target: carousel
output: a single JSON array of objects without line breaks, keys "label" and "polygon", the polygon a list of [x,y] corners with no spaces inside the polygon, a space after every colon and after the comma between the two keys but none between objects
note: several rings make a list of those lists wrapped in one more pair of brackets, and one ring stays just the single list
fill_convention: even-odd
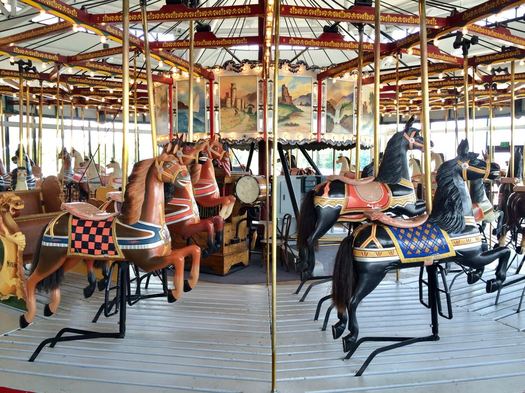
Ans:
[{"label": "carousel", "polygon": [[0,0],[0,392],[285,392],[521,392],[525,387],[524,333],[525,259],[525,1],[326,0]]}]

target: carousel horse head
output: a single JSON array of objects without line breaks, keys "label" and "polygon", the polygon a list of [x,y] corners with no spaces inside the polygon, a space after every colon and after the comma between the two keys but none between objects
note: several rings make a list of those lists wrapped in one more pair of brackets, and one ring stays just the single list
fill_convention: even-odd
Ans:
[{"label": "carousel horse head", "polygon": [[166,183],[174,183],[179,175],[186,176],[187,174],[187,170],[185,166],[179,163],[179,159],[177,153],[179,150],[179,144],[171,142],[164,146],[162,153],[155,159],[155,167],[157,171],[157,177],[161,182]]},{"label": "carousel horse head", "polygon": [[465,181],[470,180],[484,179],[494,180],[500,178],[500,167],[497,163],[478,158],[479,154],[477,153],[469,152],[469,147],[468,140],[464,139],[459,145],[457,151],[457,160],[459,165],[462,169],[462,176]]},{"label": "carousel horse head", "polygon": [[19,211],[24,208],[24,203],[22,199],[17,195],[11,192],[0,193],[0,213],[3,215],[8,213],[14,216],[18,215]]},{"label": "carousel horse head", "polygon": [[231,174],[231,165],[229,155],[229,151],[228,147],[224,145],[221,141],[219,137],[214,136],[210,139],[208,147],[208,151],[209,157],[216,163],[218,167],[224,170],[228,176]]},{"label": "carousel horse head", "polygon": [[[416,117],[412,116],[408,121],[405,126],[402,132],[405,145],[407,146],[407,150],[412,150],[416,149],[419,150],[423,150],[424,144],[423,146],[424,141],[420,130],[412,126]],[[395,138],[391,138],[392,141]]]},{"label": "carousel horse head", "polygon": [[71,157],[70,153],[69,153],[65,147],[57,154],[57,159],[70,159]]}]

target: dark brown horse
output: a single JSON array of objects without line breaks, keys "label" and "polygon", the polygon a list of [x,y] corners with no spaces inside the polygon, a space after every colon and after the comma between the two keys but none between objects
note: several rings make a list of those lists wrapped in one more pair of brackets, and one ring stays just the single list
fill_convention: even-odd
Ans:
[{"label": "dark brown horse", "polygon": [[[19,318],[22,329],[34,320],[36,312],[36,300],[35,291],[37,287],[51,292],[51,302],[45,306],[44,314],[48,317],[57,311],[60,301],[60,283],[64,272],[69,270],[79,262],[86,259],[98,260],[129,261],[148,273],[171,265],[175,265],[174,284],[175,288],[168,291],[168,301],[173,302],[182,296],[183,291],[191,290],[197,284],[200,264],[200,247],[193,245],[172,251],[170,235],[165,223],[163,183],[173,182],[181,171],[186,171],[185,167],[181,166],[175,156],[178,146],[170,143],[164,149],[161,155],[156,158],[141,161],[135,164],[127,185],[124,200],[120,214],[114,216],[107,213],[99,213],[99,217],[84,219],[66,212],[50,223],[43,232],[40,246],[35,255],[30,275],[26,283],[26,294],[27,312]],[[184,282],[184,259],[191,255],[193,264],[188,281]]]}]

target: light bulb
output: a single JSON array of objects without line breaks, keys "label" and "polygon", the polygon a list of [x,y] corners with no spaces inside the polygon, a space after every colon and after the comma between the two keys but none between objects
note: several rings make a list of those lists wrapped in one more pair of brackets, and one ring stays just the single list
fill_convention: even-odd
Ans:
[{"label": "light bulb", "polygon": [[74,33],[78,32],[78,26],[77,24],[73,24],[72,30],[74,31],[72,32],[76,32]]},{"label": "light bulb", "polygon": [[107,42],[107,39],[105,35],[101,35],[100,38],[100,42],[103,44]]}]

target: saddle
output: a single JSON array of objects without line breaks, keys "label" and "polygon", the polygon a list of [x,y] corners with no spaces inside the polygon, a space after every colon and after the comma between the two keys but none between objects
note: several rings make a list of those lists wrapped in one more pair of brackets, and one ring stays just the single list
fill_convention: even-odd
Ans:
[{"label": "saddle", "polygon": [[521,193],[525,192],[525,185],[517,185],[513,188],[513,192],[517,192]]},{"label": "saddle", "polygon": [[62,203],[61,208],[75,217],[79,218],[83,220],[100,221],[107,220],[110,218],[114,217],[119,213],[111,213],[103,211],[91,204],[84,202],[71,202],[69,203]]},{"label": "saddle", "polygon": [[519,180],[520,179],[509,177],[504,177],[500,178],[500,183],[503,184],[516,184]]},{"label": "saddle", "polygon": [[376,179],[373,177],[369,177],[361,179],[353,179],[348,177],[344,175],[329,175],[331,176],[327,176],[327,180],[330,181],[340,181],[346,184],[359,186],[373,182]]},{"label": "saddle", "polygon": [[383,224],[394,227],[401,228],[414,228],[422,225],[428,220],[428,215],[424,214],[419,216],[407,219],[396,217],[392,217],[378,210],[371,210],[369,211],[365,211],[364,214],[369,220],[373,221],[377,221]]}]

